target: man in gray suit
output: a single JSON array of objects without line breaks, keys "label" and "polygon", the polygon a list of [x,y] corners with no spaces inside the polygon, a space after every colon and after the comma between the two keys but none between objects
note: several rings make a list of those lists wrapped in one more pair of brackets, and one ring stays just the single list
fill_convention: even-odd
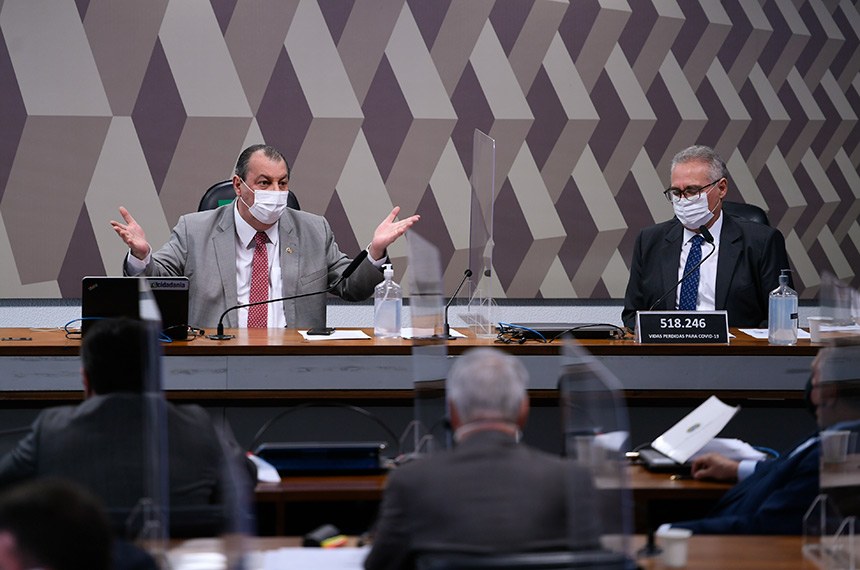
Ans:
[{"label": "man in gray suit", "polygon": [[432,455],[396,469],[389,477],[380,510],[373,547],[365,562],[367,570],[409,568],[416,553],[438,551],[476,553],[491,553],[594,548],[597,544],[591,499],[592,484],[588,472],[559,457],[546,454],[518,442],[528,414],[527,371],[516,358],[493,348],[480,348],[468,351],[456,361],[448,377],[446,391],[456,447],[453,451]]},{"label": "man in gray suit", "polygon": [[[80,405],[49,408],[39,414],[27,435],[0,460],[0,487],[39,477],[58,477],[75,483],[89,490],[110,509],[127,509],[135,506],[145,492],[143,481],[146,466],[152,462],[145,452],[143,433],[145,406],[143,370],[146,356],[141,348],[146,332],[139,320],[100,320],[88,330],[81,347],[82,370],[85,399]],[[197,507],[220,504],[234,488],[227,481],[251,488],[244,456],[231,434],[217,432],[207,412],[197,405],[177,406],[166,403],[170,507]]]},{"label": "man in gray suit", "polygon": [[[125,223],[111,221],[112,227],[130,248],[123,269],[125,275],[188,276],[190,283],[189,325],[214,328],[224,310],[235,305],[325,290],[336,282],[351,260],[339,250],[328,222],[322,216],[286,208],[290,169],[285,159],[276,148],[266,145],[254,145],[244,150],[238,158],[232,181],[238,199],[231,204],[213,210],[183,215],[173,230],[169,241],[154,254],[143,229],[123,206],[119,209]],[[312,295],[304,298],[266,305],[258,309],[240,309],[226,314],[224,324],[228,327],[287,327],[305,328],[325,326],[326,295]],[[386,248],[420,218],[416,215],[397,221],[400,208],[396,207],[379,225],[368,248],[368,257],[349,278],[338,284],[333,292],[345,300],[360,301],[372,295],[374,286],[382,280],[381,265],[386,259]],[[265,241],[259,247],[267,252],[261,263],[268,266],[268,290],[255,295],[252,280],[257,239]]]}]

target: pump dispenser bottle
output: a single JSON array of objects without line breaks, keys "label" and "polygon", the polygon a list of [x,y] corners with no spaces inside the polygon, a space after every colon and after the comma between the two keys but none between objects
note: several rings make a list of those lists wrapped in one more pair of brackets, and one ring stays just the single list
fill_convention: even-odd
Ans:
[{"label": "pump dispenser bottle", "polygon": [[402,287],[392,280],[394,272],[392,264],[385,264],[383,274],[385,279],[375,287],[374,296],[374,333],[376,337],[385,338],[396,338],[401,336]]},{"label": "pump dispenser bottle", "polygon": [[795,345],[797,341],[798,315],[798,294],[788,286],[789,269],[782,269],[779,278],[779,286],[770,293],[768,319],[769,330],[768,339],[770,344],[777,345]]}]

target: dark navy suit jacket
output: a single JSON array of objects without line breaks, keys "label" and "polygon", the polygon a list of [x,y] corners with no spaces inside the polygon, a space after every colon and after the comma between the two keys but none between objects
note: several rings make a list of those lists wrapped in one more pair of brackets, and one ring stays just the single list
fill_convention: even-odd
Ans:
[{"label": "dark navy suit jacket", "polygon": [[752,474],[729,490],[717,504],[708,518],[672,523],[673,527],[687,528],[698,534],[801,534],[803,517],[819,492],[819,467],[820,447],[817,442],[794,454],[761,462]]},{"label": "dark navy suit jacket", "polygon": [[[769,293],[777,287],[780,270],[789,268],[783,235],[780,232],[765,225],[724,214],[718,256],[715,295],[716,310],[727,310],[729,325],[733,327],[752,327],[767,326]],[[640,232],[635,244],[622,318],[626,326],[634,328],[636,310],[647,310],[678,281],[678,272],[684,227],[674,218],[669,221],[646,228]],[[673,291],[653,310],[674,310],[675,296]],[[703,257],[711,250],[707,244],[703,246]]]}]

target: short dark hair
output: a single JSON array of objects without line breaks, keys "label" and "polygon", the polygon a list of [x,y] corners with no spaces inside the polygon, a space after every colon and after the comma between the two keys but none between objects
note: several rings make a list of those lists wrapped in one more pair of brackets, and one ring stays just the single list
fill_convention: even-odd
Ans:
[{"label": "short dark hair", "polygon": [[125,318],[99,320],[90,327],[83,339],[80,354],[83,369],[88,381],[90,389],[97,394],[120,392],[142,393],[145,387],[143,382],[147,351],[145,349],[148,337],[144,324],[140,321]]},{"label": "short dark hair", "polygon": [[252,155],[259,151],[263,152],[264,156],[272,160],[283,160],[286,166],[287,172],[287,180],[289,180],[291,171],[289,163],[280,151],[276,148],[270,145],[264,144],[256,144],[248,147],[241,152],[237,160],[234,172],[240,179],[245,180],[247,174],[249,162]]},{"label": "short dark hair", "polygon": [[112,537],[108,519],[100,503],[85,490],[69,482],[58,479],[46,478],[17,485],[0,497],[0,530],[8,532],[14,536],[24,567],[42,566],[54,570],[73,570],[84,568],[95,570],[109,570],[111,563]]}]

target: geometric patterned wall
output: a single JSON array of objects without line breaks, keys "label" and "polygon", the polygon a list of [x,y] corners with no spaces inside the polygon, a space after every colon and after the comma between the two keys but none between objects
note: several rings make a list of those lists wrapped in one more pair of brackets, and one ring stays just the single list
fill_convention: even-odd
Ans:
[{"label": "geometric patterned wall", "polygon": [[[785,236],[801,295],[814,298],[823,269],[860,287],[860,7],[850,0],[155,0],[0,0],[0,297],[78,297],[83,274],[118,274],[124,247],[107,224],[120,204],[127,206],[159,247],[180,215],[195,209],[202,190],[229,175],[237,153],[247,144],[264,141],[278,146],[293,164],[291,187],[307,210],[327,215],[344,252],[357,252],[392,205],[423,215],[417,230],[440,248],[449,290],[461,276],[468,254],[468,201],[472,130],[479,128],[497,140],[496,271],[504,296],[514,298],[623,298],[633,242],[641,227],[672,216],[661,194],[668,181],[667,163],[676,150],[696,142],[717,147],[732,174],[731,199],[762,205]],[[405,242],[392,248],[399,274],[404,268]]]}]

